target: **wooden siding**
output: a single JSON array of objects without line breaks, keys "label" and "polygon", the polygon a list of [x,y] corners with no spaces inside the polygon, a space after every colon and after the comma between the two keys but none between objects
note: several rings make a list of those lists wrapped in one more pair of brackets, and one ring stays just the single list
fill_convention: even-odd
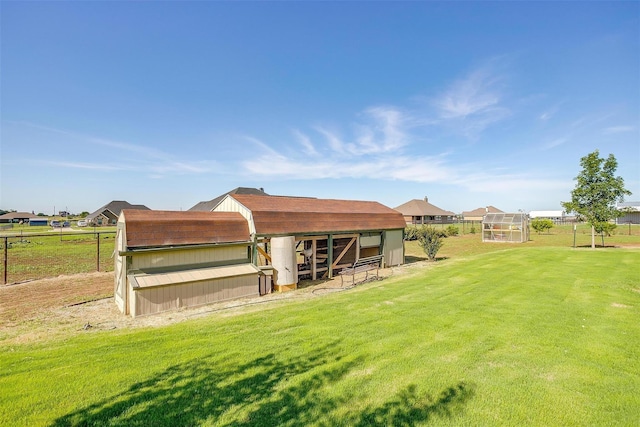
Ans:
[{"label": "wooden siding", "polygon": [[162,273],[158,273],[148,274],[144,273],[132,274],[131,280],[136,283],[133,284],[134,288],[148,288],[160,286],[172,285],[178,283],[187,283],[204,281],[246,275],[254,275],[259,272],[258,268],[251,264],[241,264],[236,265],[185,270]]},{"label": "wooden siding", "polygon": [[202,249],[197,248],[171,251],[146,252],[133,255],[132,260],[131,269],[138,270],[145,270],[157,268],[166,268],[182,266],[203,264],[228,261],[244,260],[248,258],[247,244],[242,245],[217,247]]},{"label": "wooden siding", "polygon": [[255,234],[256,230],[251,211],[246,207],[233,198],[231,195],[227,195],[214,209],[213,212],[237,212],[241,214],[247,221],[249,225],[249,234]]},{"label": "wooden siding", "polygon": [[395,266],[404,264],[404,253],[403,230],[390,230],[385,232],[384,237],[384,246],[383,250],[385,267]]},{"label": "wooden siding", "polygon": [[133,309],[131,315],[136,316],[153,314],[185,307],[192,307],[244,297],[259,296],[258,272],[256,274],[208,280],[185,284],[180,284],[140,289],[133,292]]}]

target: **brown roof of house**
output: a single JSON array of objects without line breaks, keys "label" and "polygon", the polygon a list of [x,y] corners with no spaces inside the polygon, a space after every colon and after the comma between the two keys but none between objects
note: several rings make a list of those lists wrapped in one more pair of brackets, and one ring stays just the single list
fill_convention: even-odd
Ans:
[{"label": "brown roof of house", "polygon": [[452,216],[456,214],[453,212],[444,210],[434,205],[423,199],[413,199],[393,209],[400,212],[406,216]]},{"label": "brown roof of house", "polygon": [[[37,215],[27,212],[9,212],[2,215],[0,215],[0,220],[26,219],[33,218],[38,218]],[[42,218],[46,220],[46,217]]]},{"label": "brown roof of house", "polygon": [[132,210],[126,209],[121,212],[126,225],[126,234],[127,246],[131,248],[140,247],[176,246],[185,245],[240,242],[245,242],[250,240],[248,223],[242,215],[235,212],[152,211]]},{"label": "brown roof of house", "polygon": [[486,207],[478,208],[471,211],[466,211],[462,212],[463,217],[479,217],[483,216],[487,213],[503,213],[503,211],[493,206],[488,206]]},{"label": "brown roof of house", "polygon": [[131,210],[135,209],[138,210],[151,210],[147,206],[138,204],[139,205],[135,205],[131,204],[126,201],[122,201],[114,200],[103,206],[97,210],[91,213],[85,218],[87,221],[91,221],[98,216],[106,211],[112,212],[113,216],[117,218],[124,209]]},{"label": "brown roof of house", "polygon": [[236,194],[230,196],[246,207],[251,211],[257,234],[267,235],[284,234],[319,233],[355,231],[367,231],[404,228],[406,224],[402,216],[396,211],[377,202],[278,196],[265,196]]}]

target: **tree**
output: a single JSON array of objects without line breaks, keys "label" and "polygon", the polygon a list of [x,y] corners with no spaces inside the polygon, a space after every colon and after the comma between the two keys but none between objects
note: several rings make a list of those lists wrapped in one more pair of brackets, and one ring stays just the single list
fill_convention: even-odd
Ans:
[{"label": "tree", "polygon": [[592,248],[595,248],[595,226],[621,216],[623,213],[616,208],[616,202],[622,202],[625,195],[631,195],[631,192],[624,188],[624,181],[622,177],[616,177],[617,161],[611,153],[606,160],[599,157],[599,150],[595,151],[581,158],[580,163],[583,169],[576,178],[576,187],[571,191],[571,202],[561,202],[567,212],[575,212],[582,217],[591,225],[592,233]]},{"label": "tree", "polygon": [[536,218],[531,221],[531,226],[539,235],[542,231],[543,232],[547,231],[553,228],[554,224],[552,220],[548,218]]},{"label": "tree", "polygon": [[443,240],[437,230],[431,227],[425,227],[418,238],[419,244],[427,255],[430,261],[434,261],[437,253],[443,244]]}]

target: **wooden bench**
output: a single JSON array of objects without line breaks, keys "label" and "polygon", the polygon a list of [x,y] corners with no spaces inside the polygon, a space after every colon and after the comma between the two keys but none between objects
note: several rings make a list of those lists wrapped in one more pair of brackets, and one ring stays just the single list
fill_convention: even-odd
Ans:
[{"label": "wooden bench", "polygon": [[378,276],[378,271],[382,263],[383,255],[377,255],[375,256],[361,258],[355,261],[352,266],[343,269],[337,274],[341,274],[341,285],[344,286],[344,276],[351,276],[353,284],[355,284],[355,275],[359,273],[365,272],[365,276],[364,280],[367,280],[368,276],[368,271],[376,269],[376,279]]}]

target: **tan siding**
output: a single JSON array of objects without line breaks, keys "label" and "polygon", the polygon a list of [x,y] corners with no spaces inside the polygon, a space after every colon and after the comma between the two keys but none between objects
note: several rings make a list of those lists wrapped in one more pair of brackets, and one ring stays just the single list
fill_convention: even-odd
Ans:
[{"label": "tan siding", "polygon": [[404,253],[403,230],[389,230],[385,231],[384,242],[384,253],[385,265],[386,267],[404,264]]},{"label": "tan siding", "polygon": [[137,269],[144,270],[154,268],[165,268],[177,266],[208,263],[214,262],[238,260],[247,258],[247,245],[240,245],[238,246],[228,246],[217,248],[196,249],[177,251],[151,252],[136,254],[132,257],[132,269]]},{"label": "tan siding", "polygon": [[228,196],[212,211],[217,212],[239,212],[247,221],[249,225],[249,231],[251,234],[255,234],[255,227],[252,216],[251,211],[230,196]]},{"label": "tan siding", "polygon": [[258,296],[258,277],[257,272],[255,275],[227,278],[187,284],[180,284],[168,286],[142,289],[135,291],[136,296],[135,315],[148,315],[184,307],[192,307],[204,304],[251,296]]}]

